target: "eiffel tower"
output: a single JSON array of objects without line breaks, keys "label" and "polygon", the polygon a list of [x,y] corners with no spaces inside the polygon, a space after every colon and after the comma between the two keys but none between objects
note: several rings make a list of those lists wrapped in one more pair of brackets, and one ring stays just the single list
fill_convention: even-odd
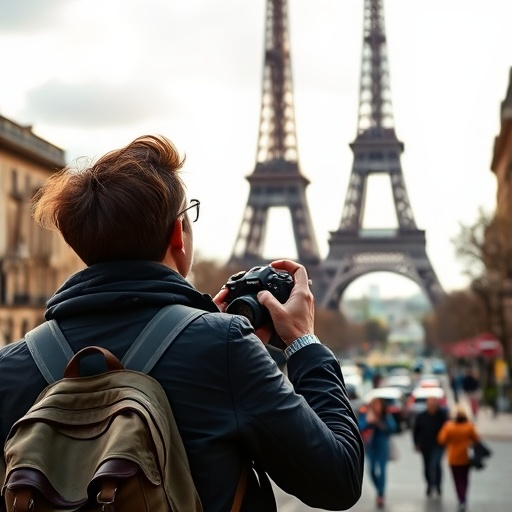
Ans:
[{"label": "eiffel tower", "polygon": [[[340,297],[351,282],[362,275],[376,271],[387,271],[407,277],[419,285],[434,305],[440,300],[444,293],[427,255],[425,232],[417,228],[409,200],[402,172],[400,159],[404,146],[395,133],[392,109],[384,15],[383,0],[364,0],[364,27],[357,137],[350,145],[354,155],[353,164],[340,225],[337,231],[330,233],[328,256],[323,263],[322,281],[315,287],[320,293],[319,306],[330,309],[338,309]],[[363,224],[368,178],[374,174],[389,175],[398,225],[397,229],[364,229]]]},{"label": "eiffel tower", "polygon": [[[264,64],[259,132],[255,170],[246,178],[251,186],[244,216],[228,265],[246,268],[264,263],[263,252],[268,221],[268,210],[273,207],[286,207],[290,212],[298,260],[305,265],[318,264],[320,260],[305,192],[309,181],[301,172],[299,166],[293,97],[288,20],[287,0],[267,0],[266,13]],[[282,254],[275,257],[285,257],[290,255]]]}]

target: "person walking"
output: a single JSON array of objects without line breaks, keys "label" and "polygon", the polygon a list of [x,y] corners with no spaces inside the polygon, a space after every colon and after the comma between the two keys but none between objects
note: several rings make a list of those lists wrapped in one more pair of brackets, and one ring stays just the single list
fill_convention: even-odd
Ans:
[{"label": "person walking", "polygon": [[427,484],[426,495],[430,497],[435,493],[440,497],[442,493],[442,473],[441,464],[444,448],[437,440],[438,434],[448,418],[447,410],[441,407],[437,397],[428,397],[426,404],[426,410],[419,414],[414,424],[413,433],[413,439],[416,450],[422,454],[423,460],[424,476]]},{"label": "person walking", "polygon": [[459,505],[459,511],[466,511],[467,496],[469,485],[469,478],[470,462],[468,452],[469,447],[480,439],[475,426],[469,419],[468,411],[462,404],[457,404],[454,411],[453,420],[445,422],[438,435],[438,442],[442,445],[446,446],[447,458],[452,474]]},{"label": "person walking", "polygon": [[455,403],[459,402],[461,391],[462,393],[462,387],[463,375],[458,367],[453,367],[450,372],[450,386],[452,390],[453,396]]},{"label": "person walking", "polygon": [[462,388],[470,404],[472,414],[474,419],[476,419],[478,414],[481,395],[481,387],[477,371],[472,368],[468,368],[462,380]]},{"label": "person walking", "polygon": [[398,431],[397,425],[392,415],[387,412],[387,403],[381,398],[373,398],[370,402],[368,406],[367,412],[359,417],[359,424],[365,444],[367,457],[369,462],[369,470],[371,478],[377,492],[376,504],[378,508],[383,508],[385,503],[385,496],[386,474],[387,464],[390,458],[390,436]]},{"label": "person walking", "polygon": [[[121,360],[151,319],[168,305],[179,304],[204,313],[188,325],[149,373],[162,386],[170,403],[186,452],[189,466],[204,512],[231,511],[239,481],[245,482],[240,512],[275,512],[276,506],[271,481],[313,508],[340,510],[352,507],[361,496],[364,465],[364,447],[345,387],[339,360],[314,334],[314,300],[305,266],[288,260],[272,261],[271,268],[288,273],[294,281],[289,298],[283,305],[267,290],[258,292],[257,303],[267,308],[273,321],[256,330],[244,316],[226,313],[228,292],[225,287],[213,298],[200,292],[186,278],[192,267],[194,252],[194,223],[199,219],[200,200],[188,198],[180,174],[184,161],[171,141],[161,135],[145,135],[78,169],[71,166],[51,175],[32,200],[33,217],[43,226],[56,229],[87,266],[64,282],[47,303],[45,319],[56,321],[74,353],[92,344],[99,345]],[[34,360],[25,339],[0,349],[0,441],[3,446],[13,424],[26,413],[47,383]],[[287,378],[282,374],[266,347],[272,327],[286,345]],[[4,482],[5,460],[0,454],[0,481]],[[218,230],[223,229],[222,216],[214,209],[209,214],[218,216]]]}]

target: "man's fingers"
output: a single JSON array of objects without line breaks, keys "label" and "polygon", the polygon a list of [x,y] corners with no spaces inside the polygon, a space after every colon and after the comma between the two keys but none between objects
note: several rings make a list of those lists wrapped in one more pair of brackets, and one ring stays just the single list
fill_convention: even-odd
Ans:
[{"label": "man's fingers", "polygon": [[284,306],[268,291],[262,291],[257,294],[257,298],[260,304],[266,307],[269,311],[275,322],[282,314],[283,309],[284,311]]},{"label": "man's fingers", "polygon": [[290,260],[276,260],[270,264],[273,268],[281,270],[285,270],[292,275],[294,279],[295,285],[299,284],[301,286],[308,286],[309,281],[307,272],[304,266]]},{"label": "man's fingers", "polygon": [[222,288],[213,298],[213,302],[217,305],[221,312],[224,312],[227,306],[227,304],[225,301],[229,292],[230,291],[226,288]]},{"label": "man's fingers", "polygon": [[264,305],[267,309],[272,308],[272,305],[279,304],[279,301],[268,291],[262,291],[257,294],[257,298],[260,304]]}]

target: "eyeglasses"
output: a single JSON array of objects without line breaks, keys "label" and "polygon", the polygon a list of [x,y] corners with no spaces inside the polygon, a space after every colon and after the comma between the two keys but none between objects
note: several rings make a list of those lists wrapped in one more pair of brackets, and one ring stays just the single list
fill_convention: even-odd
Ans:
[{"label": "eyeglasses", "polygon": [[187,207],[180,211],[178,213],[176,217],[178,218],[183,214],[188,211],[194,209],[189,215],[190,220],[194,223],[198,220],[199,216],[200,208],[200,201],[196,199],[191,199],[190,202],[191,204]]}]

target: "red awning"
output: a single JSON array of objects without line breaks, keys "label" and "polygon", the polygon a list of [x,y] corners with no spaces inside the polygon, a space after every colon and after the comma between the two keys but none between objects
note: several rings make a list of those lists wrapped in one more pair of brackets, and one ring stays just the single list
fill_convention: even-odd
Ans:
[{"label": "red awning", "polygon": [[493,335],[489,333],[484,333],[476,337],[476,342],[479,351],[482,356],[490,358],[501,357],[503,356],[503,347],[500,341]]},{"label": "red awning", "polygon": [[493,358],[503,356],[503,347],[499,340],[493,335],[489,333],[483,333],[472,338],[461,340],[447,346],[446,348],[448,353],[458,358],[469,358],[480,357]]}]

